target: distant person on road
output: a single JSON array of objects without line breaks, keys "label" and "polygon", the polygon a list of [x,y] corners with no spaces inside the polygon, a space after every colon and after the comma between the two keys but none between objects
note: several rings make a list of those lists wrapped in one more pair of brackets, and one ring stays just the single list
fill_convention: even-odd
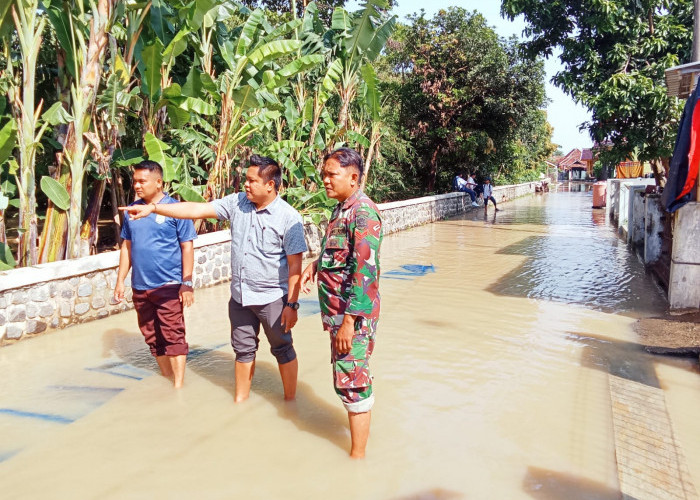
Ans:
[{"label": "distant person on road", "polygon": [[229,302],[229,316],[231,324],[231,343],[236,356],[235,371],[235,402],[245,401],[249,396],[255,365],[259,331],[262,326],[278,364],[283,386],[285,400],[295,399],[297,385],[298,363],[291,331],[297,321],[298,299],[303,252],[307,251],[301,215],[278,195],[282,177],[280,166],[270,158],[253,155],[246,173],[245,192],[232,194],[209,203],[186,202],[167,206],[152,204],[130,207],[125,210],[135,219],[155,214],[186,219],[216,218],[230,221],[231,233],[231,298]]},{"label": "distant person on road", "polygon": [[369,360],[374,349],[376,329],[380,310],[379,280],[380,270],[379,254],[382,237],[382,225],[379,209],[360,189],[364,163],[358,152],[348,148],[339,148],[325,156],[322,172],[323,181],[328,197],[338,201],[327,227],[321,246],[320,256],[304,270],[301,281],[303,290],[308,293],[308,283],[317,280],[323,328],[330,333],[331,355],[335,390],[348,412],[351,440],[350,457],[363,459],[368,439],[374,395],[369,367]]},{"label": "distant person on road", "polygon": [[453,180],[453,190],[467,193],[471,199],[472,206],[479,206],[476,202],[476,194],[473,190],[468,184],[467,180],[462,177],[462,174],[458,173]]},{"label": "distant person on road", "polygon": [[493,187],[491,184],[490,177],[485,177],[483,187],[484,210],[487,211],[489,199],[493,203],[495,211],[499,211],[495,198],[492,195],[493,191]]},{"label": "distant person on road", "polygon": [[183,315],[183,306],[190,306],[194,301],[192,278],[194,259],[193,241],[197,236],[192,222],[178,220],[162,215],[151,214],[141,220],[128,217],[132,207],[179,205],[178,201],[163,192],[162,168],[157,162],[143,161],[134,166],[133,183],[135,192],[139,199],[130,205],[121,231],[122,243],[114,297],[117,302],[124,300],[126,275],[132,267],[132,297],[140,329],[163,375],[173,379],[174,387],[179,388],[183,386],[188,346],[185,337],[185,325]]},{"label": "distant person on road", "polygon": [[473,190],[475,194],[476,200],[482,199],[482,189],[475,180],[477,175],[473,172],[468,175],[466,182],[469,189]]}]

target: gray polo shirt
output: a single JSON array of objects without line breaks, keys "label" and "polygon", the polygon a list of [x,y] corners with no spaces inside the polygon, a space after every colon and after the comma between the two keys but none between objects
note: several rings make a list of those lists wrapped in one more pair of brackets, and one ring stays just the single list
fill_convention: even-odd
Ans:
[{"label": "gray polo shirt", "polygon": [[279,196],[265,208],[257,210],[254,204],[247,199],[245,193],[236,193],[211,202],[220,220],[230,220],[231,232],[231,294],[233,299],[244,306],[269,304],[287,294],[289,273],[287,256],[305,252],[307,248],[304,236],[302,216]]}]

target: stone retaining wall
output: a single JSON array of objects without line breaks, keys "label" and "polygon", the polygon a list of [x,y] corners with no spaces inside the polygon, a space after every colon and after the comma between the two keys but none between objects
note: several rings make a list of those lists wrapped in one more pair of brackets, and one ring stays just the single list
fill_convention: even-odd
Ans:
[{"label": "stone retaining wall", "polygon": [[[112,296],[117,274],[119,251],[113,251],[83,258],[16,269],[0,273],[0,345],[71,325],[105,317],[132,308],[130,274],[126,281],[126,301],[115,303]],[[463,193],[450,193],[378,205],[384,221],[384,235],[412,227],[451,217],[472,209],[469,197]],[[212,286],[230,280],[230,232],[226,230],[199,236],[195,241],[195,264],[193,279],[195,288]],[[534,192],[534,182],[512,186],[494,187],[494,196],[499,203]],[[323,228],[306,224],[305,234],[309,250],[304,257],[311,257],[319,253]]]}]

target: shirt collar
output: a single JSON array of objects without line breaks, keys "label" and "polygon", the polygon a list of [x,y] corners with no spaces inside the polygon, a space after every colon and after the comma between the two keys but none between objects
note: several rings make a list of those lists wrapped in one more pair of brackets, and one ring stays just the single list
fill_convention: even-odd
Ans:
[{"label": "shirt collar", "polygon": [[274,213],[280,205],[280,197],[278,193],[273,201],[262,209],[258,210],[256,206],[252,202],[246,198],[247,203],[251,205],[256,212],[261,212],[266,211],[270,213]]},{"label": "shirt collar", "polygon": [[348,208],[358,201],[358,200],[363,194],[361,189],[358,189],[358,190],[345,200],[342,204],[342,209],[346,209]]}]

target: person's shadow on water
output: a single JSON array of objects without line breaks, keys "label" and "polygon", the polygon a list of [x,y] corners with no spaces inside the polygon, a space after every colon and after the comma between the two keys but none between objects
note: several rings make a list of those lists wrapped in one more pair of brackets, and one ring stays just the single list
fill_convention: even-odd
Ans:
[{"label": "person's shadow on water", "polygon": [[155,373],[160,373],[158,366],[155,360],[151,355],[148,347],[145,343],[142,335],[121,329],[112,329],[104,331],[102,338],[103,349],[102,354],[103,358],[115,357],[120,359],[122,363],[130,365],[145,370],[151,371]]},{"label": "person's shadow on water", "polygon": [[[310,433],[327,440],[344,450],[349,446],[346,413],[342,408],[332,405],[320,398],[308,384],[298,380],[295,401],[289,402],[283,400],[281,380],[277,364],[257,359],[252,384],[251,391],[267,399],[277,410],[279,415],[293,423],[300,431]],[[232,400],[235,395],[235,361],[233,353],[219,350],[209,350],[188,361],[188,368],[217,385],[226,389],[231,394]]]},{"label": "person's shadow on water", "polygon": [[[310,433],[327,440],[344,450],[348,447],[347,422],[346,412],[342,408],[332,405],[320,398],[308,384],[298,380],[295,402],[284,402],[282,394],[282,386],[277,365],[273,363],[257,360],[251,391],[267,399],[277,410],[279,415],[293,423],[300,431]],[[207,348],[191,344],[187,362],[187,369],[230,392],[232,401],[235,394],[235,362],[233,353],[220,350],[221,346]],[[117,357],[124,363],[159,374],[158,366],[151,355],[141,336],[122,329],[110,329],[103,333],[103,357]]]}]

